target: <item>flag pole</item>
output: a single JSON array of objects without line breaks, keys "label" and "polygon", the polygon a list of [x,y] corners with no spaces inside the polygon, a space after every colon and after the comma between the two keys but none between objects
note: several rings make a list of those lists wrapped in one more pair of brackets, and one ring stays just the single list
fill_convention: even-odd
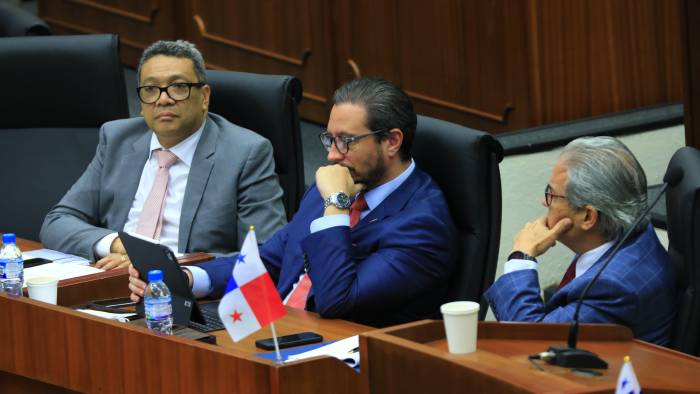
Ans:
[{"label": "flag pole", "polygon": [[272,333],[272,336],[274,344],[276,356],[276,362],[279,364],[283,364],[283,361],[280,353],[277,335],[276,332],[274,322],[271,322],[270,325]]},{"label": "flag pole", "polygon": [[[278,340],[275,327],[274,322],[270,323],[271,328],[273,341],[275,349],[276,357],[276,363],[279,364],[283,364],[283,361],[280,353]],[[254,233],[255,227],[252,225],[250,225],[249,230],[249,232],[252,232],[254,237],[255,235],[255,231]],[[268,315],[269,313],[269,304],[265,303],[268,309]],[[257,247],[257,239],[256,241],[256,249]]]}]

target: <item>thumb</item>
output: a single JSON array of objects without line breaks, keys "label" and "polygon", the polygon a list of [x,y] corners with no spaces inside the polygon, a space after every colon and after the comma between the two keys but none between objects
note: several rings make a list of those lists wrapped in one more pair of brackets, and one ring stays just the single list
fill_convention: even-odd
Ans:
[{"label": "thumb", "polygon": [[552,236],[556,239],[558,239],[560,235],[569,230],[573,225],[573,221],[569,218],[563,218],[556,223],[550,231]]}]

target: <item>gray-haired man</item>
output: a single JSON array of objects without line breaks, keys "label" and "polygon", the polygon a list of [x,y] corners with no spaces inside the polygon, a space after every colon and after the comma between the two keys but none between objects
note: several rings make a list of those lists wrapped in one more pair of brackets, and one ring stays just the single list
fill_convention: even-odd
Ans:
[{"label": "gray-haired man", "polygon": [[[543,203],[548,209],[548,215],[525,225],[515,238],[513,249],[502,275],[485,294],[498,320],[512,321],[571,322],[578,300],[587,284],[598,271],[614,245],[646,209],[647,203],[645,174],[633,154],[617,139],[609,137],[579,138],[566,146],[555,166],[546,189]],[[646,217],[623,245],[586,295],[579,316],[582,323],[614,323],[630,327],[637,338],[663,345],[669,344],[675,310],[674,279],[667,253],[660,243]],[[536,257],[548,250],[558,240],[577,254],[555,293],[546,304],[541,300]]]},{"label": "gray-haired man", "polygon": [[116,231],[133,231],[158,240],[175,251],[188,252],[200,251],[226,253],[238,250],[249,225],[255,224],[259,241],[264,241],[285,224],[285,214],[281,199],[282,192],[275,174],[271,143],[252,131],[234,125],[216,114],[207,113],[211,90],[206,81],[204,60],[193,44],[185,41],[158,41],[144,51],[138,69],[138,91],[143,117],[113,121],[103,125],[95,157],[81,177],[46,217],[40,235],[42,243],[47,247],[97,260],[96,266],[108,269],[128,266],[129,260]]}]

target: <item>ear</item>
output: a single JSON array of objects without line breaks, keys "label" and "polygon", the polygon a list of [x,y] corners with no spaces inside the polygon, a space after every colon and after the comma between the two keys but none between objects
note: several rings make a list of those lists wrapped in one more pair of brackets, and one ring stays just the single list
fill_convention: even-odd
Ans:
[{"label": "ear", "polygon": [[392,158],[398,155],[403,142],[403,132],[399,128],[394,128],[389,131],[389,135],[382,141],[386,152],[389,157]]},{"label": "ear", "polygon": [[201,89],[203,97],[203,108],[205,111],[208,110],[210,96],[211,94],[211,89],[210,85],[206,84]]},{"label": "ear", "polygon": [[597,209],[589,205],[587,205],[582,208],[584,210],[583,214],[583,220],[580,225],[581,229],[585,231],[588,231],[592,229],[597,225],[599,218],[599,213]]}]

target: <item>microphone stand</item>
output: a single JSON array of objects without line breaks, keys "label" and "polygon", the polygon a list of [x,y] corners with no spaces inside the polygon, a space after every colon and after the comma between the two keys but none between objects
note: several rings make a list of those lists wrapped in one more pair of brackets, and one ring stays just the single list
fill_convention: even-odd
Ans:
[{"label": "microphone stand", "polygon": [[588,283],[579,297],[571,325],[570,324],[567,347],[550,346],[547,352],[541,354],[541,358],[546,359],[548,363],[559,366],[570,368],[583,368],[608,369],[608,364],[594,353],[581,349],[577,348],[578,331],[579,327],[579,313],[584,298],[593,284],[598,278],[624,243],[639,224],[649,213],[659,200],[673,181],[669,182],[667,180],[653,202],[649,204],[645,212],[637,218],[635,222],[615,244],[611,252],[595,275]]}]

